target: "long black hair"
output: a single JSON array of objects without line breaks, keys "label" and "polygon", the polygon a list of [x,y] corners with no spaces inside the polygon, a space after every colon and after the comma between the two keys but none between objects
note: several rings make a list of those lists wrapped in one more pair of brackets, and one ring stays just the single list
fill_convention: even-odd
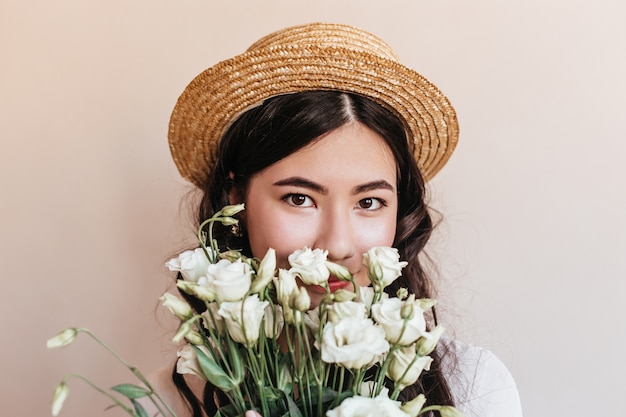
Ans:
[{"label": "long black hair", "polygon": [[[402,276],[385,290],[394,295],[399,287],[405,287],[418,298],[434,296],[434,286],[422,263],[421,254],[430,236],[434,226],[426,201],[424,181],[409,147],[403,123],[392,111],[363,96],[337,91],[310,91],[272,97],[261,105],[249,110],[236,119],[225,133],[220,142],[216,165],[203,188],[198,213],[198,224],[229,203],[229,195],[234,186],[243,196],[251,178],[266,168],[317,140],[324,135],[348,123],[357,122],[366,126],[383,138],[393,155],[396,163],[398,199],[397,225],[394,245],[399,251],[401,258],[409,262]],[[442,405],[454,405],[450,388],[441,370],[439,353],[435,350],[430,371],[423,372],[419,380],[402,392],[399,399],[405,402],[423,392],[430,403]],[[224,230],[216,236],[222,249],[231,248],[241,249],[245,255],[252,256],[246,235],[236,236]],[[182,378],[175,378],[175,384],[191,404],[195,417],[201,401],[192,395]],[[436,314],[432,315],[431,324],[436,324]],[[207,409],[213,409],[213,404],[206,404]]]}]

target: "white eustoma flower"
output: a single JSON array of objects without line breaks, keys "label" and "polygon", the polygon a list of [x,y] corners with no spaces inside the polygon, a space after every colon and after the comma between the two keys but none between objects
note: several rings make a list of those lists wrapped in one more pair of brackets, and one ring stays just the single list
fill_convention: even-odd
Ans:
[{"label": "white eustoma flower", "polygon": [[402,389],[416,382],[423,370],[429,370],[432,358],[428,356],[422,356],[416,359],[417,354],[414,345],[402,348],[401,348],[393,352],[386,375],[398,385]]},{"label": "white eustoma flower", "polygon": [[199,278],[206,275],[210,263],[202,248],[196,248],[198,249],[184,251],[175,258],[170,259],[166,264],[166,265],[170,271],[179,271],[185,280],[193,282],[197,282]]},{"label": "white eustoma flower", "polygon": [[198,284],[207,286],[215,292],[218,302],[231,301],[238,301],[242,299],[250,289],[252,278],[252,271],[251,266],[240,259],[233,262],[222,258],[218,263],[209,265],[206,276],[199,279]]},{"label": "white eustoma flower", "polygon": [[385,338],[384,330],[380,327],[375,325],[371,319],[363,318],[346,318],[336,323],[327,322],[323,327],[321,346],[316,341],[315,346],[321,351],[321,359],[327,363],[337,363],[349,369],[358,369],[371,365],[380,360],[381,356],[389,350],[389,344]]},{"label": "white eustoma flower", "polygon": [[374,398],[359,396],[355,396],[347,398],[337,407],[325,413],[327,417],[378,417],[382,416],[389,417],[411,417],[400,409],[401,402],[389,399],[386,394],[382,393]]},{"label": "white eustoma flower", "polygon": [[[387,340],[393,344],[408,345],[413,343],[420,337],[426,334],[426,323],[423,315],[423,311],[419,308],[419,302],[411,299],[404,301],[397,298],[390,298],[382,300],[371,307],[371,314],[373,319],[383,327]],[[413,312],[412,317],[407,319],[406,326],[404,325],[405,320],[402,316],[402,311],[406,303],[412,303],[412,308]]]},{"label": "white eustoma flower", "polygon": [[367,316],[366,308],[364,304],[360,302],[348,301],[342,302],[336,302],[328,306],[327,310],[328,314],[328,321],[332,323],[336,323],[345,318],[351,317],[356,318],[366,318]]},{"label": "white eustoma flower", "polygon": [[367,268],[370,279],[373,285],[377,287],[385,288],[401,275],[403,268],[407,265],[407,261],[400,261],[398,250],[393,247],[372,247],[367,253],[363,254],[363,263]]},{"label": "white eustoma flower", "polygon": [[[178,374],[188,374],[197,376],[201,378],[206,381],[207,379],[200,367],[197,356],[195,351],[191,345],[187,344],[182,349],[177,352],[177,356],[178,358],[176,366],[176,370]],[[210,355],[208,349],[204,346],[196,346],[208,355]]]},{"label": "white eustoma flower", "polygon": [[320,249],[311,250],[310,248],[306,247],[302,250],[297,250],[287,257],[290,265],[291,265],[291,272],[299,277],[306,285],[321,285],[327,282],[330,275],[326,262],[328,252]]},{"label": "white eustoma flower", "polygon": [[260,328],[265,313],[265,309],[269,303],[266,301],[260,301],[258,294],[254,294],[240,301],[228,302],[223,302],[220,306],[218,313],[224,318],[228,331],[232,339],[247,346],[252,346],[258,341],[260,334]]}]

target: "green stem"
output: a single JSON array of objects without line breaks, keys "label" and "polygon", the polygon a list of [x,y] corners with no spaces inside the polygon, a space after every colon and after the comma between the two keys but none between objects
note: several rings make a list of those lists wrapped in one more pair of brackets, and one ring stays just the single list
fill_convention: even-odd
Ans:
[{"label": "green stem", "polygon": [[[93,333],[88,328],[76,328],[77,332],[81,332],[86,333],[109,352],[128,369],[147,387],[150,392],[150,397],[151,399],[153,394],[172,416],[176,415],[169,405],[165,401],[154,389],[153,387],[141,372],[134,366],[132,366],[111,347]],[[160,408],[153,399],[152,401],[160,410]],[[88,382],[84,377],[83,379]]]},{"label": "green stem", "polygon": [[134,416],[134,410],[130,408],[123,403],[117,398],[105,390],[95,384],[85,377],[81,375],[77,374],[68,374],[63,378],[63,382],[67,382],[71,378],[77,378],[82,380],[92,387],[94,389],[107,397],[113,401],[117,405],[126,411],[129,415]]}]

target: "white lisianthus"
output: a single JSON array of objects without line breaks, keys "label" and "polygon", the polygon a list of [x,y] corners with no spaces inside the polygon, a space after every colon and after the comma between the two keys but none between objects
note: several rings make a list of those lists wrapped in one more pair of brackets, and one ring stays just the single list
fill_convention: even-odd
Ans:
[{"label": "white lisianthus", "polygon": [[416,359],[416,355],[415,346],[408,346],[394,351],[388,367],[386,375],[398,385],[402,389],[416,382],[423,370],[429,370],[432,358],[428,356],[422,356]]},{"label": "white lisianthus", "polygon": [[366,318],[367,314],[365,305],[361,302],[347,301],[342,302],[336,302],[328,306],[327,310],[328,314],[328,321],[332,323],[336,323],[345,318],[351,317],[356,318]]},{"label": "white lisianthus", "polygon": [[400,257],[397,248],[379,246],[371,248],[367,253],[363,254],[363,263],[367,268],[370,279],[374,286],[384,288],[389,285],[401,275],[402,268],[407,265],[407,261],[399,261]]},{"label": "white lisianthus", "polygon": [[270,304],[266,301],[260,301],[258,294],[254,294],[240,301],[228,302],[223,302],[218,310],[218,314],[224,318],[229,333],[232,339],[247,346],[252,346],[257,342],[260,335],[260,328],[265,312],[265,308]]},{"label": "white lisianthus", "polygon": [[[166,264],[166,265],[170,271],[176,271],[180,272],[185,280],[192,282],[197,282],[199,278],[206,275],[210,263],[203,249],[198,247],[197,249],[184,251],[175,258],[170,259]],[[211,250],[209,247],[207,250]]]},{"label": "white lisianthus", "polygon": [[207,272],[207,276],[199,279],[199,285],[205,285],[214,290],[218,302],[231,301],[238,301],[242,299],[250,288],[252,279],[252,271],[249,264],[245,263],[241,259],[231,262],[225,259],[221,259],[218,263],[209,265]]},{"label": "white lisianthus", "polygon": [[330,273],[326,263],[328,251],[324,251],[320,249],[311,250],[310,248],[306,247],[302,250],[297,250],[287,257],[290,265],[291,265],[291,272],[299,277],[306,285],[320,285],[326,283],[328,280]]},{"label": "white lisianthus", "polygon": [[[426,334],[426,324],[422,311],[419,307],[419,303],[410,298],[404,302],[397,298],[390,298],[382,300],[371,307],[371,314],[373,319],[383,327],[387,340],[393,344],[408,345],[413,343],[420,337]],[[407,308],[407,303],[412,303],[412,308],[413,312],[412,317],[405,320],[402,316],[402,310]]]},{"label": "white lisianthus", "polygon": [[375,325],[371,319],[363,318],[346,318],[336,323],[327,322],[324,326],[322,333],[321,347],[316,341],[315,346],[321,351],[321,359],[327,363],[337,363],[349,369],[359,369],[365,366],[369,366],[380,360],[381,356],[389,351],[389,344],[384,336],[384,330],[380,327]]},{"label": "white lisianthus", "polygon": [[[194,349],[191,345],[187,344],[182,349],[177,352],[177,356],[178,358],[176,366],[176,370],[178,374],[188,374],[197,376],[201,378],[207,382],[207,379],[200,367],[196,353]],[[196,346],[208,355],[210,355],[208,349],[204,346]]]},{"label": "white lisianthus", "polygon": [[411,417],[400,409],[401,402],[392,400],[385,394],[382,393],[374,398],[359,396],[354,396],[346,399],[337,407],[325,413],[327,417],[377,417],[381,416],[390,417]]}]

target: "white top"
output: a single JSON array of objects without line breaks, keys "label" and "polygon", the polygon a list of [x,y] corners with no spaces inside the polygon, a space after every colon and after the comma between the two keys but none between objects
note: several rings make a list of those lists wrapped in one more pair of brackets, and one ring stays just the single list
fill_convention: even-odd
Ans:
[{"label": "white top", "polygon": [[444,355],[442,359],[442,365],[444,373],[448,378],[456,406],[466,417],[522,417],[521,403],[515,382],[506,366],[491,352],[480,347],[465,344],[458,341],[442,340],[441,344],[450,350],[449,356]]}]

